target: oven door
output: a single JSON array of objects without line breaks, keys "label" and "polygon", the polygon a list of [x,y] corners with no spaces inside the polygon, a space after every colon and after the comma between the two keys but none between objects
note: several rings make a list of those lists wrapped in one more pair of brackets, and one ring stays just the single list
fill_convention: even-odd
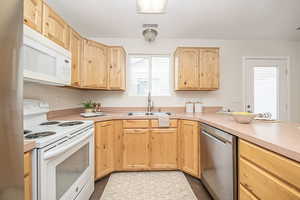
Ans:
[{"label": "oven door", "polygon": [[93,129],[91,129],[88,134],[81,135],[64,141],[60,141],[61,143],[53,147],[49,147],[41,153],[40,171],[39,178],[40,181],[39,200],[71,200],[75,199],[84,187],[89,181],[94,180],[94,152],[93,148],[94,144],[93,135]]}]

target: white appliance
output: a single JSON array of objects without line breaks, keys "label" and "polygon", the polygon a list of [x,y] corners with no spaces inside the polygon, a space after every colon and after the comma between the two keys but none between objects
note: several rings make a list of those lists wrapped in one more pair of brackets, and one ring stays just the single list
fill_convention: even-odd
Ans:
[{"label": "white appliance", "polygon": [[41,34],[32,29],[25,25],[24,26],[24,44],[23,48],[24,62],[24,80],[27,81],[37,82],[45,84],[56,85],[71,85],[71,52],[58,45]]},{"label": "white appliance", "polygon": [[94,190],[94,130],[93,121],[83,120],[85,121],[46,121],[46,114],[49,110],[48,104],[35,100],[24,100],[24,140],[34,140],[37,147],[33,155],[33,200],[85,200],[89,199]]}]

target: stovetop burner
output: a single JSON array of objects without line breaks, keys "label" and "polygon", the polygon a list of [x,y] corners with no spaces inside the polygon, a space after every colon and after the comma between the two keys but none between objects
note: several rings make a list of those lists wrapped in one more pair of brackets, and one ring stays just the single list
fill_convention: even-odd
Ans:
[{"label": "stovetop burner", "polygon": [[30,134],[25,136],[26,139],[35,139],[44,137],[49,136],[56,134],[56,132],[46,131],[45,132],[41,132]]},{"label": "stovetop burner", "polygon": [[70,122],[65,122],[58,125],[59,126],[64,127],[78,125],[85,123],[81,121],[72,121]]},{"label": "stovetop burner", "polygon": [[61,123],[57,121],[49,121],[47,122],[46,122],[39,124],[43,126],[44,125],[55,125]]},{"label": "stovetop burner", "polygon": [[28,130],[24,130],[24,134],[27,134],[33,131]]}]

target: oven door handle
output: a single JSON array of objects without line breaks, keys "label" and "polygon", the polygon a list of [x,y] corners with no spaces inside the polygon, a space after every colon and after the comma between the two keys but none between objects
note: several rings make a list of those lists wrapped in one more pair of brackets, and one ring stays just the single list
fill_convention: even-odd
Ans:
[{"label": "oven door handle", "polygon": [[63,153],[67,150],[75,146],[84,141],[90,137],[92,136],[93,132],[94,131],[88,131],[90,132],[78,140],[76,140],[76,141],[65,146],[58,149],[45,154],[44,154],[43,158],[44,160],[48,160],[59,155]]}]

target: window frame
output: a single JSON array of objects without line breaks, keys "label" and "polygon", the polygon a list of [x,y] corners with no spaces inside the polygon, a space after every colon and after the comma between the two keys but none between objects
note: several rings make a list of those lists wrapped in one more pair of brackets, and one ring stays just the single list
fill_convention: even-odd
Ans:
[{"label": "window frame", "polygon": [[[143,58],[147,58],[149,62],[149,66],[148,71],[149,72],[148,77],[148,84],[149,82],[148,90],[148,94],[150,90],[151,92],[151,96],[162,97],[166,97],[171,96],[171,54],[141,54],[130,53],[128,56],[127,71],[130,72],[130,59],[133,57]],[[152,58],[154,58],[155,57],[167,57],[169,60],[169,67],[168,65],[169,73],[169,94],[167,95],[162,95],[158,96],[156,95],[152,95]],[[136,95],[130,95],[130,92],[129,92],[128,92],[129,96],[136,97],[144,97],[148,95],[140,95],[134,94]],[[126,78],[127,78],[127,85],[130,86],[129,81],[130,73],[126,73],[128,74]],[[129,88],[128,88],[128,91],[131,89]]]}]

